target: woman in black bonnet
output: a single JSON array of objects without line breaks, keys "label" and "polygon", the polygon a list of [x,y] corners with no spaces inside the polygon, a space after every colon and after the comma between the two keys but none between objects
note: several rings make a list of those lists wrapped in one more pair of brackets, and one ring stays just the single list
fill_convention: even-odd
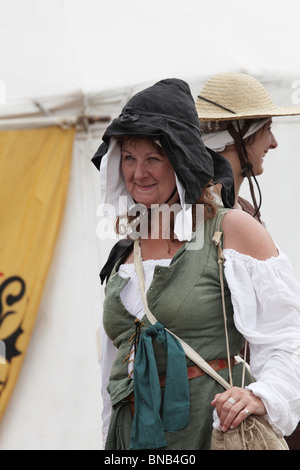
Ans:
[{"label": "woman in black bonnet", "polygon": [[[110,450],[140,449],[191,450],[210,449],[213,427],[223,432],[235,428],[251,414],[265,417],[279,436],[291,433],[299,421],[300,409],[300,375],[298,369],[299,352],[297,347],[300,330],[300,288],[291,271],[287,258],[274,244],[266,229],[247,213],[231,209],[235,199],[232,170],[226,159],[205,147],[201,139],[198,117],[188,84],[178,79],[167,79],[159,82],[135,95],[106,130],[102,144],[93,159],[101,175],[102,202],[114,208],[117,219],[116,228],[126,234],[126,238],[114,247],[101,274],[102,281],[107,281],[103,313],[104,334],[102,359],[105,449]],[[184,341],[232,386],[227,391],[188,356],[180,340]],[[245,388],[241,387],[243,366],[236,358],[246,339],[249,343],[251,356],[251,374],[246,371]],[[227,315],[227,338],[225,332],[218,259],[221,248],[225,257],[224,301]],[[215,187],[221,188],[222,204],[217,203]],[[217,246],[216,233],[222,234],[221,244]]]}]

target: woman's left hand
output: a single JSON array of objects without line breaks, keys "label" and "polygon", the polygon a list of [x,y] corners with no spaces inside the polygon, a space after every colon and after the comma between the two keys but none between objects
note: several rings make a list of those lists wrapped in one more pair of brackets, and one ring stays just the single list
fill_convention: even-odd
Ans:
[{"label": "woman's left hand", "polygon": [[220,394],[216,394],[213,401],[211,403],[212,406],[216,407],[217,413],[220,420],[220,427],[221,431],[225,431],[236,428],[245,418],[251,414],[263,416],[267,413],[264,405],[261,399],[255,396],[251,391],[237,387],[233,387],[228,390]]}]

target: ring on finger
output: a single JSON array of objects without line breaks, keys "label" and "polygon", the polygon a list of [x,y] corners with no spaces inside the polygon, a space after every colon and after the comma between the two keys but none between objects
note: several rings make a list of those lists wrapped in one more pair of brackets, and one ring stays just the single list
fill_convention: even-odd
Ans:
[{"label": "ring on finger", "polygon": [[231,403],[233,406],[236,402],[236,400],[234,398],[230,397],[227,401]]},{"label": "ring on finger", "polygon": [[245,414],[246,412],[247,418],[251,413],[248,409],[244,409]]}]

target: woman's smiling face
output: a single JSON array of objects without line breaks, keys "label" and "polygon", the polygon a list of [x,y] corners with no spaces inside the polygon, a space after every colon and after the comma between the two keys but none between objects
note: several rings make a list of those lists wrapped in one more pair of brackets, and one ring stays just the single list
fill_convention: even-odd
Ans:
[{"label": "woman's smiling face", "polygon": [[145,139],[134,139],[128,138],[123,141],[121,145],[121,153],[122,169],[128,192],[135,201],[148,207],[154,204],[162,204],[166,202],[174,191],[176,184],[175,173],[167,155],[159,147],[149,140]]},{"label": "woman's smiling face", "polygon": [[263,160],[266,155],[270,149],[275,149],[278,145],[276,140],[272,132],[271,127],[272,123],[272,119],[263,126],[263,127],[256,132],[254,142],[250,144],[246,145],[248,157],[253,166],[253,170],[255,175],[260,175],[263,171]]}]

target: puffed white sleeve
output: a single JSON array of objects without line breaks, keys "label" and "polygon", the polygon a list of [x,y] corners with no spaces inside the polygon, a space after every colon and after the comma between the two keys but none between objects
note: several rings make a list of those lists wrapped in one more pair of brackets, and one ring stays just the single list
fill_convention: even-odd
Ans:
[{"label": "puffed white sleeve", "polygon": [[266,418],[279,435],[290,435],[300,420],[300,284],[294,275],[288,258],[279,250],[279,257],[273,257],[265,261],[261,261],[239,253],[231,249],[224,249],[224,254],[226,259],[224,267],[225,276],[230,290],[234,312],[234,321],[237,328],[249,342],[250,350],[250,368],[255,381],[247,387],[257,396],[261,398],[267,410]]},{"label": "puffed white sleeve", "polygon": [[117,349],[114,345],[112,341],[106,334],[102,325],[101,330],[101,362],[100,360],[101,368],[101,390],[103,403],[102,416],[102,437],[103,445],[105,445],[110,420],[111,410],[111,403],[109,394],[107,390],[108,383],[111,370],[117,351]]}]

